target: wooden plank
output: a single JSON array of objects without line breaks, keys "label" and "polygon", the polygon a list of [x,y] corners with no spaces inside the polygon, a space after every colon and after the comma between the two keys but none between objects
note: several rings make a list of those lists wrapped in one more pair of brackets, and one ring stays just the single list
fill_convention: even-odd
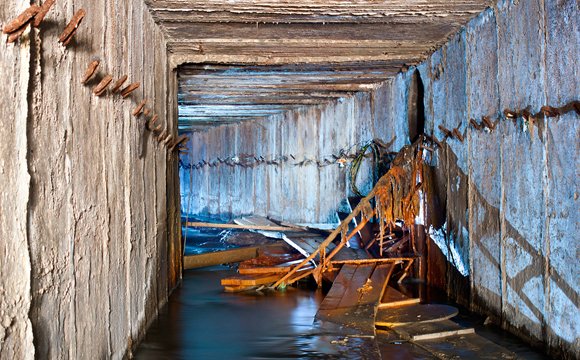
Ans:
[{"label": "wooden plank", "polygon": [[412,298],[408,297],[397,290],[391,286],[387,286],[386,290],[383,296],[379,305],[379,308],[389,308],[402,306],[416,304],[420,302],[420,298]]},{"label": "wooden plank", "polygon": [[517,359],[516,354],[501,346],[476,334],[469,334],[460,336],[452,336],[436,339],[420,341],[414,342],[423,348],[434,354],[438,354],[438,358],[453,359]]},{"label": "wooden plank", "polygon": [[399,326],[407,325],[420,322],[424,323],[445,320],[453,317],[458,314],[457,308],[451,306],[435,304],[416,304],[418,305],[413,305],[396,308],[386,309],[379,309],[375,321],[375,325],[378,327],[386,327],[393,328]]},{"label": "wooden plank", "polygon": [[401,300],[392,302],[384,303],[380,303],[379,305],[379,309],[387,309],[400,307],[412,305],[421,303],[419,298],[408,298],[405,300]]},{"label": "wooden plank", "polygon": [[359,305],[359,300],[364,289],[368,287],[368,282],[373,271],[375,266],[374,264],[364,264],[356,267],[356,269],[351,279],[346,288],[343,296],[338,306],[339,307],[353,307]]},{"label": "wooden plank", "polygon": [[365,335],[374,336],[375,325],[374,320],[380,300],[393,268],[394,264],[383,264],[376,267],[372,264],[354,265],[346,264],[340,271],[331,289],[325,298],[316,316],[318,320],[328,321],[359,330]]},{"label": "wooden plank", "polygon": [[263,285],[267,284],[272,283],[279,279],[282,276],[279,274],[262,274],[260,275],[241,275],[225,278],[221,280],[221,285],[226,286],[252,286]]},{"label": "wooden plank", "polygon": [[342,298],[357,268],[356,266],[350,265],[344,265],[338,274],[331,288],[321,304],[319,309],[324,310],[328,310],[338,308]]},{"label": "wooden plank", "polygon": [[370,282],[369,284],[371,287],[370,291],[362,293],[359,299],[359,304],[373,304],[378,307],[380,301],[383,296],[394,267],[394,264],[382,264],[376,266],[370,278]]},{"label": "wooden plank", "polygon": [[184,256],[184,268],[185,270],[197,268],[217,265],[238,262],[248,260],[258,256],[259,247],[246,247],[244,248],[240,248],[215,252],[195,255]]},{"label": "wooden plank", "polygon": [[333,265],[350,264],[359,264],[382,263],[386,263],[393,262],[398,263],[404,261],[410,261],[416,259],[413,257],[398,257],[394,258],[375,258],[361,259],[339,260],[334,260],[329,263]]},{"label": "wooden plank", "polygon": [[403,338],[407,340],[415,341],[439,339],[452,336],[472,334],[476,331],[472,328],[466,328],[450,320],[443,320],[441,321],[422,323],[414,323],[393,328],[393,330]]},{"label": "wooden plank", "polygon": [[268,274],[268,273],[272,274],[285,273],[291,269],[293,267],[289,266],[284,267],[276,266],[268,266],[264,267],[259,267],[239,268],[238,270],[239,274],[245,275],[252,274]]},{"label": "wooden plank", "polygon": [[276,231],[285,231],[292,230],[291,228],[280,226],[270,226],[250,225],[228,224],[213,223],[197,222],[186,222],[184,226],[189,227],[205,228],[228,229],[240,229],[253,230]]}]

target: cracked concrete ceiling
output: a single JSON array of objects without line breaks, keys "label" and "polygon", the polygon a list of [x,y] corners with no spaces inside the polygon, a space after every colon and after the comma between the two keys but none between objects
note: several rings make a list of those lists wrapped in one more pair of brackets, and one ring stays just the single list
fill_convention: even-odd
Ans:
[{"label": "cracked concrete ceiling", "polygon": [[251,0],[147,0],[150,11],[165,33],[171,62],[179,67],[180,131],[197,130],[229,122],[261,118],[300,106],[316,104],[351,94],[357,91],[364,91],[396,74],[402,66],[416,64],[424,60],[472,17],[483,11],[490,1],[486,0],[398,0],[382,1],[364,0],[354,1],[332,0],[296,1]]}]

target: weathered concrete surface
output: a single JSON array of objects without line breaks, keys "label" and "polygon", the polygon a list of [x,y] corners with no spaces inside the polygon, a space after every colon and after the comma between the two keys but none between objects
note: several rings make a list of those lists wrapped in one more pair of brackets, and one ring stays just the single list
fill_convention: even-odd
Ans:
[{"label": "weathered concrete surface", "polygon": [[[122,358],[131,352],[179,279],[181,254],[178,227],[179,218],[176,176],[171,175],[178,164],[154,139],[143,131],[143,122],[130,116],[135,104],[145,97],[166,126],[176,133],[177,125],[173,119],[176,109],[175,80],[171,76],[165,51],[165,39],[142,2],[106,1],[58,1],[39,29],[15,44],[5,45],[5,34],[1,38],[0,76],[5,82],[0,100],[4,113],[0,151],[0,258],[0,293],[1,311],[0,358]],[[131,81],[141,81],[142,87],[125,100],[110,93],[98,98],[91,91],[98,79],[82,87],[80,82],[88,63],[95,58],[101,60],[98,78],[110,73],[116,79],[127,73]],[[57,42],[58,36],[75,11],[85,8],[87,15],[66,51]],[[9,0],[0,6],[0,22],[5,23],[19,14],[25,6]]]},{"label": "weathered concrete surface", "polygon": [[[30,176],[26,164],[27,150],[28,86],[30,75],[29,67],[30,59],[30,43],[25,43],[21,47],[5,46],[0,52],[0,77],[8,86],[0,98],[0,105],[3,110],[3,118],[0,130],[0,215],[0,358],[33,359],[35,354],[33,344],[32,325],[28,316],[31,302],[30,255],[29,255],[26,217],[29,198]],[[24,10],[27,6],[16,1],[7,1],[0,8],[0,18],[5,19]]]},{"label": "weathered concrete surface", "polygon": [[[579,357],[580,351],[578,305],[578,269],[574,265],[580,249],[576,234],[578,229],[577,194],[578,143],[578,115],[571,114],[527,127],[520,118],[516,123],[503,119],[491,133],[466,127],[469,117],[480,122],[482,115],[497,119],[505,108],[526,108],[535,113],[545,104],[560,106],[578,98],[579,10],[575,1],[527,1],[518,3],[500,2],[495,8],[486,10],[425,63],[418,67],[425,81],[425,105],[427,116],[426,125],[439,140],[443,136],[438,124],[450,129],[458,126],[467,139],[462,143],[456,139],[448,139],[443,150],[438,153],[436,177],[448,182],[441,187],[447,216],[448,241],[457,249],[462,260],[469,265],[470,277],[462,279],[448,273],[447,290],[461,302],[470,302],[473,309],[491,315],[505,327],[534,342],[545,342],[554,356]],[[471,296],[462,289],[467,279],[471,286]]]}]

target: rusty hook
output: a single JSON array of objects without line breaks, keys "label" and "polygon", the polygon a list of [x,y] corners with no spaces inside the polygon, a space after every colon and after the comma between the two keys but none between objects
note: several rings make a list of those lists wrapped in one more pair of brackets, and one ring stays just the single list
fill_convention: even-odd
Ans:
[{"label": "rusty hook", "polygon": [[32,5],[25,10],[17,17],[8,24],[2,28],[5,34],[10,34],[15,32],[21,29],[26,27],[29,23],[40,10],[40,7],[37,5]]},{"label": "rusty hook", "polygon": [[458,140],[463,143],[464,139],[463,135],[459,132],[458,128],[454,128],[456,129],[453,129],[453,133]]},{"label": "rusty hook", "polygon": [[143,111],[143,109],[147,101],[145,98],[144,100],[142,100],[132,112],[132,114],[134,117],[138,117]]},{"label": "rusty hook", "polygon": [[487,116],[483,116],[482,118],[482,122],[486,125],[485,126],[491,130],[492,130],[496,127],[495,126]]},{"label": "rusty hook", "polygon": [[474,119],[470,119],[469,121],[472,126],[477,130],[480,130],[481,129],[481,125],[477,123]]},{"label": "rusty hook", "polygon": [[444,133],[446,137],[450,137],[453,138],[453,133],[449,130],[441,125],[438,125],[438,128]]}]

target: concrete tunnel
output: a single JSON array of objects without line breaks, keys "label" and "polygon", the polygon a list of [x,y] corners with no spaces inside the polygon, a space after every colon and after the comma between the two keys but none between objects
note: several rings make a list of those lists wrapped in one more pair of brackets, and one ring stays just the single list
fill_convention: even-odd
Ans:
[{"label": "concrete tunnel", "polygon": [[[573,0],[437,0],[429,1],[259,0],[31,1],[5,0],[0,7],[3,49],[0,53],[2,123],[0,137],[0,359],[171,358],[392,358],[396,354],[410,358],[485,358],[486,351],[511,358],[580,358],[580,281],[578,223],[580,6]],[[361,156],[352,177],[353,160],[373,144],[391,160],[413,148],[430,171],[430,187],[424,192],[435,196],[425,224],[410,227],[416,258],[406,280],[437,291],[462,314],[483,319],[496,330],[474,329],[480,345],[453,342],[453,336],[422,342],[403,332],[372,329],[371,333],[307,333],[317,342],[299,342],[300,352],[248,352],[244,345],[261,337],[250,325],[255,319],[247,312],[233,310],[232,299],[243,299],[242,304],[267,301],[252,311],[296,306],[287,313],[310,324],[324,302],[320,290],[294,290],[272,296],[222,294],[218,273],[184,269],[191,219],[224,225],[245,217],[274,220],[277,227],[327,228],[326,236],[344,223],[345,201],[371,193],[379,180],[377,157]],[[221,334],[232,342],[220,345],[219,335],[199,326],[187,352],[166,352],[154,333],[187,342],[188,327],[162,328],[168,313],[191,314],[213,309],[202,294],[189,291],[210,278],[218,282],[213,298],[238,330]],[[518,348],[496,339],[510,335]],[[327,253],[320,252],[320,266]],[[420,295],[421,305],[430,297]]]}]

